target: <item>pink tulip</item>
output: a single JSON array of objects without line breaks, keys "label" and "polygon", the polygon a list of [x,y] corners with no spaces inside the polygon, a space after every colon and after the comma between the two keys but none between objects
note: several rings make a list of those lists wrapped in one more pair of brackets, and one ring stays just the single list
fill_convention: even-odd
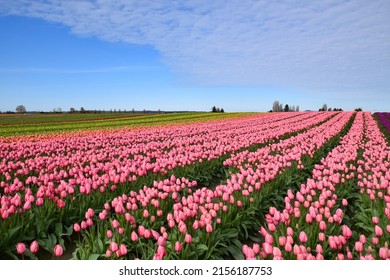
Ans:
[{"label": "pink tulip", "polygon": [[185,237],[185,242],[189,244],[192,243],[192,236],[190,234],[186,234]]},{"label": "pink tulip", "polygon": [[120,225],[118,221],[117,220],[113,220],[111,223],[111,224],[114,229],[119,227]]},{"label": "pink tulip", "polygon": [[134,231],[132,231],[131,236],[131,240],[134,242],[138,240],[138,236],[136,232]]},{"label": "pink tulip", "polygon": [[57,257],[61,256],[63,253],[63,249],[61,245],[60,244],[56,244],[58,245],[55,245],[54,250],[54,255]]},{"label": "pink tulip", "polygon": [[268,234],[265,236],[265,242],[271,245],[274,243],[274,240],[272,235]]},{"label": "pink tulip", "polygon": [[277,229],[276,228],[275,224],[271,223],[268,223],[268,227],[269,231],[273,232]]},{"label": "pink tulip", "polygon": [[352,232],[348,226],[344,225],[342,227],[343,236],[348,239],[352,236]]},{"label": "pink tulip", "polygon": [[375,216],[373,218],[372,216],[372,221],[376,226],[379,222],[379,218]]},{"label": "pink tulip", "polygon": [[138,227],[138,235],[141,237],[143,237],[145,232],[145,227],[141,225]]},{"label": "pink tulip", "polygon": [[381,247],[379,250],[379,254],[380,258],[384,259],[385,260],[389,258],[390,257],[388,248],[386,247]]},{"label": "pink tulip", "polygon": [[274,257],[282,257],[282,254],[279,248],[277,247],[273,247],[273,253]]},{"label": "pink tulip", "polygon": [[85,230],[88,226],[86,222],[87,221],[82,221],[81,224],[81,229]]},{"label": "pink tulip", "polygon": [[264,251],[267,255],[271,255],[273,253],[273,249],[272,245],[271,245],[267,243],[263,243],[262,246]]},{"label": "pink tulip", "polygon": [[34,240],[30,245],[30,251],[34,254],[38,252],[39,248],[39,246],[38,241]]},{"label": "pink tulip", "polygon": [[162,246],[158,246],[157,250],[157,254],[163,257],[164,256],[166,255],[166,249]]},{"label": "pink tulip", "polygon": [[182,249],[182,243],[181,243],[178,241],[176,241],[175,244],[175,248],[176,252],[180,252]]},{"label": "pink tulip", "polygon": [[20,255],[24,254],[24,253],[26,249],[26,247],[24,243],[19,242],[16,246],[16,250],[18,254],[22,254]]},{"label": "pink tulip", "polygon": [[114,252],[116,252],[118,250],[118,246],[116,242],[112,241],[111,241],[109,246],[111,251]]},{"label": "pink tulip", "polygon": [[75,223],[73,227],[73,228],[75,232],[79,232],[81,229],[79,224],[77,223]]},{"label": "pink tulip", "polygon": [[160,236],[157,241],[158,245],[161,246],[165,246],[166,242],[166,239],[162,236]]},{"label": "pink tulip", "polygon": [[340,260],[344,260],[345,258],[344,254],[343,253],[339,253],[337,256],[337,259]]},{"label": "pink tulip", "polygon": [[150,230],[149,229],[145,229],[144,233],[143,237],[144,235],[144,238],[149,239],[152,235]]},{"label": "pink tulip", "polygon": [[286,237],[284,236],[279,236],[278,240],[279,238],[279,245],[281,246],[285,246],[286,242]]},{"label": "pink tulip", "polygon": [[377,236],[382,236],[383,235],[383,231],[382,228],[377,225],[375,225],[374,231]]},{"label": "pink tulip", "polygon": [[206,232],[210,233],[213,232],[213,228],[211,224],[207,224],[206,227]]},{"label": "pink tulip", "polygon": [[120,255],[122,256],[126,255],[128,251],[126,245],[124,244],[120,244],[119,249]]},{"label": "pink tulip", "polygon": [[113,234],[111,230],[107,230],[106,234],[109,239],[111,239],[113,236]]},{"label": "pink tulip", "polygon": [[306,233],[303,231],[301,231],[299,235],[299,239],[301,243],[303,243],[307,242],[307,238],[308,240]]},{"label": "pink tulip", "polygon": [[259,244],[255,243],[254,243],[252,248],[253,250],[253,252],[255,255],[260,253],[260,248]]},{"label": "pink tulip", "polygon": [[362,252],[363,250],[363,243],[359,241],[355,242],[355,250],[358,252]]},{"label": "pink tulip", "polygon": [[292,249],[292,244],[288,243],[286,243],[286,245],[284,247],[286,252],[291,252],[293,248]]},{"label": "pink tulip", "polygon": [[323,249],[321,245],[322,244],[317,244],[316,246],[316,250],[317,254],[323,254]]}]

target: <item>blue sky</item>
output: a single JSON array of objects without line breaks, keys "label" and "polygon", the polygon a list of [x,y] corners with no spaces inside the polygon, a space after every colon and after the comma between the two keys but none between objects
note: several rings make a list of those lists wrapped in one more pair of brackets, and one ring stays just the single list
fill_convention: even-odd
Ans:
[{"label": "blue sky", "polygon": [[324,104],[349,110],[359,107],[371,111],[390,111],[390,21],[386,18],[390,12],[390,0],[321,1],[271,1],[267,0],[197,1],[133,1],[83,0],[53,1],[0,0],[0,111],[14,110],[21,103],[29,110],[51,110],[60,106],[64,111],[70,108],[103,109],[198,110],[207,112],[214,104],[228,111],[268,111],[275,100],[292,105],[299,105],[301,110],[316,110]]}]

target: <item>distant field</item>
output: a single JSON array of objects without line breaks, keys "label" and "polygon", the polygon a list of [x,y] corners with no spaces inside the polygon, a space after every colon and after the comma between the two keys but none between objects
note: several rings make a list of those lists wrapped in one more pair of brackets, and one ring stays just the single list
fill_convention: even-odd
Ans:
[{"label": "distant field", "polygon": [[8,114],[0,115],[0,125],[32,124],[43,123],[71,122],[78,121],[88,121],[106,119],[114,119],[134,117],[145,116],[150,116],[154,114],[124,113],[82,113],[84,114],[77,113],[71,114],[67,113],[61,114],[38,114]]},{"label": "distant field", "polygon": [[159,114],[130,114],[105,113],[101,114],[46,114],[48,115],[33,114],[0,115],[0,137],[27,135],[42,134],[77,131],[84,130],[110,129],[114,128],[131,127],[151,126],[171,124],[185,123],[199,121],[215,120],[227,118],[231,118],[249,115],[254,113],[226,113],[222,114],[214,113],[181,113]]}]

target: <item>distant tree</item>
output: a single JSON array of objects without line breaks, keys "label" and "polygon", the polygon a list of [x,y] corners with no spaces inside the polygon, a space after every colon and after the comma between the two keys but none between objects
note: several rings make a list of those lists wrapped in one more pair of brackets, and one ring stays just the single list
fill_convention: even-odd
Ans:
[{"label": "distant tree", "polygon": [[216,106],[213,106],[211,110],[211,112],[217,112],[217,110]]},{"label": "distant tree", "polygon": [[296,112],[299,112],[299,106],[296,106]]},{"label": "distant tree", "polygon": [[221,108],[220,111],[222,113],[224,113],[225,112],[223,108]]},{"label": "distant tree", "polygon": [[75,108],[71,107],[69,112],[71,113],[75,113],[76,112]]},{"label": "distant tree", "polygon": [[134,114],[135,113],[135,109],[133,107],[132,109],[132,113]]},{"label": "distant tree", "polygon": [[284,108],[284,112],[289,112],[290,111],[289,106],[287,103]]},{"label": "distant tree", "polygon": [[332,111],[332,108],[330,107],[329,106],[328,111]]},{"label": "distant tree", "polygon": [[290,109],[291,112],[295,112],[296,108],[295,105],[292,105]]},{"label": "distant tree", "polygon": [[279,102],[280,101],[275,101],[273,102],[272,111],[275,112],[279,112],[279,107],[280,109]]},{"label": "distant tree", "polygon": [[161,114],[161,110],[159,108],[157,112],[159,113],[157,114]]},{"label": "distant tree", "polygon": [[26,109],[24,105],[18,105],[16,108],[16,112],[19,113],[26,113]]},{"label": "distant tree", "polygon": [[85,113],[87,111],[83,108],[85,107],[81,107],[80,109],[80,113]]},{"label": "distant tree", "polygon": [[146,109],[143,109],[143,114],[147,113],[146,112]]},{"label": "distant tree", "polygon": [[283,110],[283,104],[281,103],[279,104],[279,108],[278,112],[282,112]]},{"label": "distant tree", "polygon": [[324,105],[320,108],[319,107],[319,111],[327,111],[328,109],[328,108],[326,104],[322,104]]},{"label": "distant tree", "polygon": [[362,108],[358,107],[360,108],[356,108],[355,111],[358,111],[356,112],[361,111],[362,111]]},{"label": "distant tree", "polygon": [[55,113],[61,113],[62,112],[62,108],[60,107],[56,107],[58,108],[54,108],[53,111]]}]

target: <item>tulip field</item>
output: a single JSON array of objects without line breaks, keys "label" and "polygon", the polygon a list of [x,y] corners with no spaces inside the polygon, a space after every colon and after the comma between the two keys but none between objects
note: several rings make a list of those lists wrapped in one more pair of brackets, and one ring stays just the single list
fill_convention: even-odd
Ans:
[{"label": "tulip field", "polygon": [[390,150],[389,145],[390,113],[348,112],[330,112],[307,112],[211,114],[205,113],[139,116],[100,120],[74,120],[62,123],[55,120],[42,123],[2,119],[0,130],[0,259],[62,259],[119,260],[123,259],[162,260],[215,260],[219,259],[250,260],[357,260],[361,259],[390,260]]}]

